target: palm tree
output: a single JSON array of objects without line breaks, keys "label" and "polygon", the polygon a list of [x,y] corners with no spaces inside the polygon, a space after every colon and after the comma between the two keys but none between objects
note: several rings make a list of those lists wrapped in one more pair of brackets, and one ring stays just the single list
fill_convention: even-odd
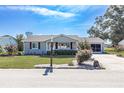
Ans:
[{"label": "palm tree", "polygon": [[23,44],[22,40],[24,39],[24,35],[22,34],[18,34],[20,35],[16,35],[16,39],[18,46],[18,51],[23,51]]}]

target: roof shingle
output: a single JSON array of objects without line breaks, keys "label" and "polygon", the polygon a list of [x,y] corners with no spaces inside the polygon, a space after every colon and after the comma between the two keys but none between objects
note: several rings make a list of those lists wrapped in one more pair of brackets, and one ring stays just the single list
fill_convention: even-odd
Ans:
[{"label": "roof shingle", "polygon": [[[48,40],[52,38],[51,37],[55,38],[62,35],[63,34],[59,35],[33,35],[28,37],[23,41],[26,42],[43,42]],[[103,42],[101,43],[105,42],[100,38],[96,37],[96,38],[82,37],[80,37],[76,35],[64,35],[62,36],[66,36],[75,40],[79,41],[79,42],[87,40],[86,41],[90,43],[96,42],[99,43]]]}]

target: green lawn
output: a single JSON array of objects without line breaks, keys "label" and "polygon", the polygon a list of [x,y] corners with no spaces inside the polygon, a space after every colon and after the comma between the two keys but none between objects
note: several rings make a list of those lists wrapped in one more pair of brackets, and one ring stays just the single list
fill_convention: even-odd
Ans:
[{"label": "green lawn", "polygon": [[110,54],[122,55],[124,58],[124,51],[118,51],[113,48],[105,48],[105,53]]},{"label": "green lawn", "polygon": [[[49,56],[39,57],[41,56],[11,56],[9,57],[0,57],[0,68],[34,68],[34,65],[39,64],[49,64],[49,59],[50,61]],[[58,57],[54,57],[53,60],[53,64],[66,64],[67,62],[67,64],[71,62],[74,58],[74,56],[56,56]]]}]

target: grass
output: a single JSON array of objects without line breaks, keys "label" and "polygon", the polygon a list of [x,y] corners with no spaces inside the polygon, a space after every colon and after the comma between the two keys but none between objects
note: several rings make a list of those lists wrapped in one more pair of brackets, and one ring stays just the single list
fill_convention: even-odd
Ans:
[{"label": "grass", "polygon": [[[8,57],[0,57],[0,68],[17,68],[22,69],[26,68],[27,69],[34,68],[34,65],[39,64],[49,64],[50,63],[50,59],[49,56],[41,56],[43,57],[37,56],[10,56]],[[71,62],[74,58],[73,56],[57,56],[53,58],[53,64],[67,64]]]},{"label": "grass", "polygon": [[105,48],[105,53],[107,54],[111,54],[122,55],[120,56],[124,57],[124,50],[122,51],[118,51],[114,48]]}]

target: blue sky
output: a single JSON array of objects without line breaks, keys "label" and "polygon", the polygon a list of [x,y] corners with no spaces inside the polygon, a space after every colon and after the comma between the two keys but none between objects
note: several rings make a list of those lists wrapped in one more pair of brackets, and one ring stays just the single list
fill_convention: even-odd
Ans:
[{"label": "blue sky", "polygon": [[25,34],[25,32],[33,32],[33,34],[67,34],[83,36],[88,36],[87,31],[93,24],[95,22],[95,18],[98,16],[99,16],[103,15],[108,7],[108,6],[99,5],[83,6],[73,5],[66,6],[68,5],[59,5],[55,6],[51,5],[52,6],[43,5],[41,6],[0,6],[0,36],[5,35],[10,35],[14,36],[17,34]]}]

